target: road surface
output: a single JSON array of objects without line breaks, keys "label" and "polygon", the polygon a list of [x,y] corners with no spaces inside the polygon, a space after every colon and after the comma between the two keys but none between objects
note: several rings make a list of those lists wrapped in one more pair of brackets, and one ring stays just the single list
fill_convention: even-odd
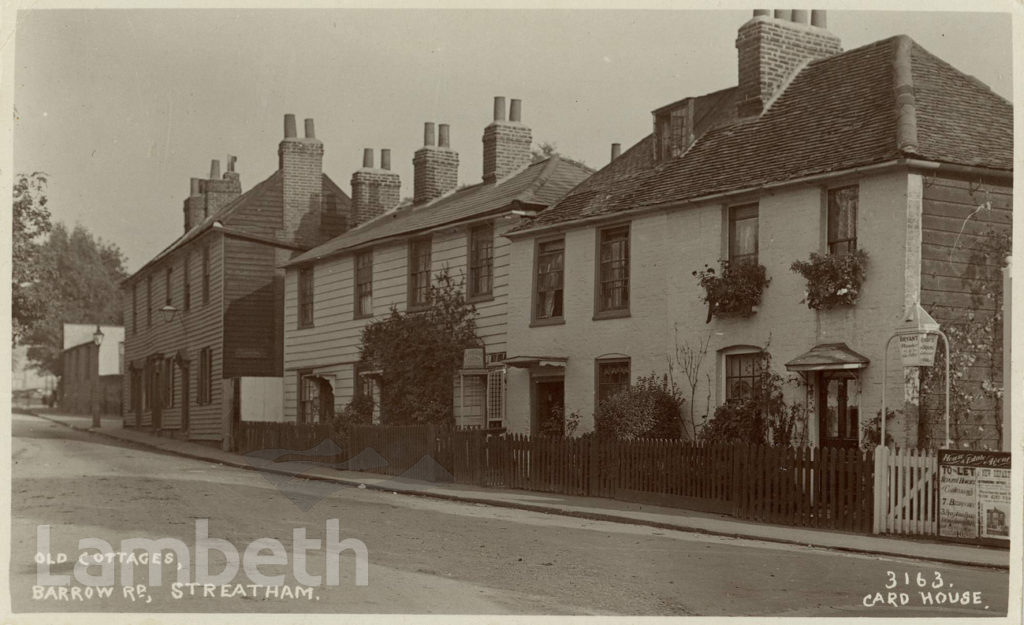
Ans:
[{"label": "road surface", "polygon": [[[927,616],[993,616],[1007,613],[1008,572],[718,537],[397,494],[281,477],[158,453],[16,413],[13,417],[11,597],[14,612],[283,612],[622,615]],[[77,559],[121,560],[131,550],[121,542],[132,538],[180,540],[187,548],[186,578],[177,577],[186,560],[167,551],[159,585],[146,566],[133,567],[130,585],[120,564],[75,566]],[[326,550],[327,544],[350,538],[365,543],[368,562],[366,585],[359,585],[356,549]],[[297,529],[324,543],[306,547],[304,563],[294,536]],[[246,549],[260,538],[279,540],[282,551]],[[197,586],[199,571],[215,576],[227,567],[227,578]],[[40,573],[69,579],[65,587],[41,584]],[[89,548],[89,539],[104,539],[111,547]],[[217,541],[197,543],[197,530]],[[198,562],[200,551],[209,553],[209,563]],[[333,568],[339,572],[333,585],[327,573]],[[228,549],[203,549],[207,543]],[[230,567],[243,565],[233,576]]]}]

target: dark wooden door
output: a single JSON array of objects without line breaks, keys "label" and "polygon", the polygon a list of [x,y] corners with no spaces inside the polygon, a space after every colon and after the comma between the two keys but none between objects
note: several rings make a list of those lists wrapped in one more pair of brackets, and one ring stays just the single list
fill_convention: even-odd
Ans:
[{"label": "dark wooden door", "polygon": [[538,380],[535,384],[535,409],[534,434],[541,434],[564,433],[564,380],[559,379],[555,380]]},{"label": "dark wooden door", "polygon": [[818,396],[819,441],[821,447],[844,448],[858,448],[859,409],[851,393],[854,379],[849,373],[828,371],[819,373]]}]

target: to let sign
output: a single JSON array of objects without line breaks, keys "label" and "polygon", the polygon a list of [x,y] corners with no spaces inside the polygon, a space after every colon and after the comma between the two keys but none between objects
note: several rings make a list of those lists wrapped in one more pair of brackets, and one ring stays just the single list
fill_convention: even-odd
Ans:
[{"label": "to let sign", "polygon": [[940,450],[938,455],[939,477],[939,534],[945,537],[999,542],[1009,540],[1011,501],[1010,480],[1011,458],[1010,453],[945,450]]}]

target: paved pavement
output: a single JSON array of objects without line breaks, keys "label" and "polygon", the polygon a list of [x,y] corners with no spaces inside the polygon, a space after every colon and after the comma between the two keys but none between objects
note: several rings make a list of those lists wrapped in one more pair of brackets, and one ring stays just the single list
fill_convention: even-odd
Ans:
[{"label": "paved pavement", "polygon": [[[97,433],[158,451],[235,467],[348,485],[362,485],[370,489],[511,508],[582,518],[635,524],[658,528],[813,547],[857,553],[904,557],[921,560],[1004,569],[1009,569],[1009,550],[908,538],[897,538],[741,521],[727,516],[599,498],[570,496],[518,490],[489,489],[465,485],[431,483],[353,471],[342,471],[302,462],[278,462],[224,451],[206,445],[163,437],[123,427],[121,418],[103,418]],[[90,417],[36,412],[37,416],[80,430],[92,430]]]}]

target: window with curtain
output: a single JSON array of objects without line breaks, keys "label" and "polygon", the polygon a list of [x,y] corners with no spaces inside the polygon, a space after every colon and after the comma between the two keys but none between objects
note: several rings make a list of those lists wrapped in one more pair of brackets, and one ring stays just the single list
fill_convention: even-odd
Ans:
[{"label": "window with curtain", "polygon": [[493,278],[493,227],[489,223],[471,229],[470,233],[469,256],[469,280],[469,297],[483,297],[491,295]]},{"label": "window with curtain", "polygon": [[298,283],[298,299],[299,297],[298,323],[300,328],[309,327],[313,325],[313,317],[314,287],[313,283],[314,275],[313,267],[304,267],[299,270]]},{"label": "window with curtain", "polygon": [[367,317],[373,315],[372,291],[373,269],[373,255],[372,250],[357,254],[355,261],[355,317]]},{"label": "window with curtain", "polygon": [[629,310],[629,226],[622,226],[600,231],[599,268],[598,285],[599,283],[598,312]]},{"label": "window with curtain", "polygon": [[731,207],[729,211],[729,259],[730,263],[751,261],[755,263],[758,261],[758,205],[750,205]]},{"label": "window with curtain", "polygon": [[856,185],[828,190],[827,242],[829,254],[841,255],[855,251],[857,247],[857,230],[856,226],[859,196],[859,189]]},{"label": "window with curtain", "polygon": [[597,379],[598,383],[597,394],[597,405],[619,393],[629,388],[631,382],[630,361],[627,357],[622,359],[606,359],[597,361]]},{"label": "window with curtain", "polygon": [[425,306],[429,303],[429,293],[431,269],[431,238],[416,239],[410,243],[409,258],[409,287],[408,304],[409,308]]},{"label": "window with curtain", "polygon": [[535,319],[551,319],[563,317],[564,239],[551,241],[546,241],[538,244],[536,278],[536,298]]},{"label": "window with curtain", "polygon": [[726,368],[725,377],[725,400],[754,398],[758,388],[762,357],[760,353],[728,354],[725,361]]}]

